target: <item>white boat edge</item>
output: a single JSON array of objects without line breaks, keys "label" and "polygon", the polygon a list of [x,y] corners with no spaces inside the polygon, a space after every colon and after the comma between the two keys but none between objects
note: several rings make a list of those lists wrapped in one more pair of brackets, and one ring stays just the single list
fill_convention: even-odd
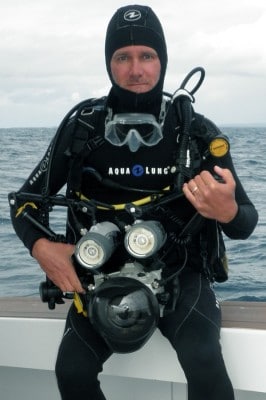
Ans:
[{"label": "white boat edge", "polygon": [[[50,376],[49,391],[53,390],[53,395],[47,398],[59,399],[54,376],[54,367],[58,346],[61,339],[64,327],[64,320],[69,304],[56,306],[58,311],[50,311],[38,299],[22,298],[18,299],[8,298],[0,298],[0,388],[6,387],[6,394],[3,400],[15,400],[16,396],[12,397],[12,382],[24,373],[35,371]],[[257,400],[266,399],[266,303],[251,303],[233,302],[224,304],[223,310],[225,315],[221,335],[221,342],[226,366],[239,400]],[[148,394],[154,396],[150,399],[156,399],[151,386],[157,381],[156,393],[158,394],[158,386],[161,382],[160,388],[167,387],[175,388],[178,393],[175,398],[175,390],[167,390],[163,395],[164,400],[186,399],[186,381],[182,370],[177,361],[175,353],[160,332],[156,331],[147,344],[139,351],[129,354],[115,354],[106,363],[101,377],[107,386],[115,382],[127,381],[126,390],[139,379],[146,384],[146,394],[139,398],[149,399]],[[20,400],[24,398],[20,389]],[[121,399],[125,398],[120,389]],[[114,399],[121,400],[117,394]],[[42,399],[39,394],[38,399]]]}]

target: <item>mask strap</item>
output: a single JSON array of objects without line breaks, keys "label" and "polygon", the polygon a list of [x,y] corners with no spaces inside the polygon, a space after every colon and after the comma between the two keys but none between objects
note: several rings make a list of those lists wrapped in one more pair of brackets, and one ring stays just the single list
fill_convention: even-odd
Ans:
[{"label": "mask strap", "polygon": [[105,120],[105,128],[108,123],[109,122],[111,121],[113,117],[113,113],[112,108],[108,107],[107,108],[107,114]]},{"label": "mask strap", "polygon": [[162,129],[162,127],[163,127],[166,115],[166,107],[167,101],[165,97],[163,96],[161,104],[161,107],[159,117],[159,123]]}]

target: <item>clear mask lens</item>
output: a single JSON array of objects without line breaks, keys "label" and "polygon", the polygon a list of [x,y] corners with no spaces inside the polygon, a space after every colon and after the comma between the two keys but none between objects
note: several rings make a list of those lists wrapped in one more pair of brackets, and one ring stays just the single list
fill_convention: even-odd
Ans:
[{"label": "clear mask lens", "polygon": [[161,126],[159,125],[154,116],[150,114],[134,113],[125,113],[121,114],[115,114],[112,120],[107,122],[105,128],[105,137],[112,145],[119,146],[128,145],[131,152],[136,152],[141,145],[150,147],[156,145],[163,137]]}]

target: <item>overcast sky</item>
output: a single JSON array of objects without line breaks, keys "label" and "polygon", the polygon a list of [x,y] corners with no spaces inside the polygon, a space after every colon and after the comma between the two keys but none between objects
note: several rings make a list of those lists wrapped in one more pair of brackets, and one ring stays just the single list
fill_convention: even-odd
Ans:
[{"label": "overcast sky", "polygon": [[[78,102],[86,98],[105,95],[111,86],[105,70],[104,51],[104,40],[107,23],[117,8],[130,3],[116,0],[12,0],[6,1],[0,0],[1,23],[0,30],[0,127],[10,127],[57,126],[66,112]],[[205,81],[196,94],[195,108],[218,124],[244,123],[245,124],[266,123],[266,0],[152,0],[141,3],[151,6],[159,17],[164,27],[168,48],[169,61],[165,86],[166,91],[173,92],[192,68],[202,65],[206,72]]]}]

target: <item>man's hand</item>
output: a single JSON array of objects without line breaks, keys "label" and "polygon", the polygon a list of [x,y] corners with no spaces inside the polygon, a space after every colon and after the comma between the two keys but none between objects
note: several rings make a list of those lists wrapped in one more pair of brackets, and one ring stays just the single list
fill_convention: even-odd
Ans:
[{"label": "man's hand", "polygon": [[188,182],[184,184],[183,189],[184,194],[186,197],[199,213],[203,216],[210,219],[214,219],[222,223],[229,223],[236,215],[238,210],[238,206],[235,199],[235,189],[236,183],[230,170],[221,168],[215,165],[214,169],[215,173],[220,176],[220,182],[215,179],[209,171],[203,171]]},{"label": "man's hand", "polygon": [[62,292],[84,292],[79,279],[77,275],[74,267],[71,261],[71,257],[74,252],[75,246],[73,245],[62,243],[52,242],[44,238],[41,238],[36,241],[33,247],[32,252],[33,257],[37,260],[41,267],[52,282],[61,289]]}]

